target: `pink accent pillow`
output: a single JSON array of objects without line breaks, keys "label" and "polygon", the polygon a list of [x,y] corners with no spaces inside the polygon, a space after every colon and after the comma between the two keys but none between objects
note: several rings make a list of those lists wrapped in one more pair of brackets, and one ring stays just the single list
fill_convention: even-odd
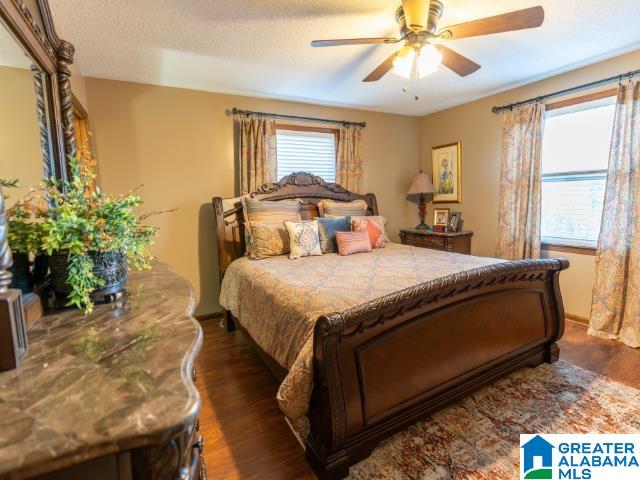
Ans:
[{"label": "pink accent pillow", "polygon": [[369,234],[365,231],[355,232],[354,231],[348,232],[342,232],[338,231],[336,234],[336,239],[338,247],[338,251],[341,256],[352,255],[350,254],[371,252],[372,250]]},{"label": "pink accent pillow", "polygon": [[352,219],[352,231],[363,231],[367,232],[369,237],[371,246],[373,249],[385,247],[385,229],[383,221],[378,217],[363,218],[361,217]]}]

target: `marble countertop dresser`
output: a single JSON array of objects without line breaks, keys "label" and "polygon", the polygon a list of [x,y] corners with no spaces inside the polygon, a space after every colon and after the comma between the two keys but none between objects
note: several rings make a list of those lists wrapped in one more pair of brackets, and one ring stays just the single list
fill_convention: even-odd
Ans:
[{"label": "marble countertop dresser", "polygon": [[197,433],[200,398],[195,386],[194,362],[202,343],[202,329],[193,317],[194,297],[191,285],[164,264],[157,261],[149,272],[130,271],[126,297],[115,303],[96,306],[94,312],[87,316],[76,310],[67,310],[45,316],[29,333],[28,357],[18,369],[0,373],[0,480],[38,478],[74,480],[79,479],[198,479],[206,477],[201,456],[202,442]]}]

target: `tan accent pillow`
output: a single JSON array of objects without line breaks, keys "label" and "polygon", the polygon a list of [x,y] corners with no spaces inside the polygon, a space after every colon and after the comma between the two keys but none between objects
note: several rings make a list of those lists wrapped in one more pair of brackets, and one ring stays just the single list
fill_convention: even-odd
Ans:
[{"label": "tan accent pillow", "polygon": [[290,245],[289,236],[287,230],[283,222],[249,222],[250,228],[250,250],[249,255],[252,260],[264,259],[269,257],[287,254],[290,252]]},{"label": "tan accent pillow", "polygon": [[313,256],[322,255],[317,220],[305,221],[299,222],[285,221],[284,224],[289,235],[290,254],[289,259],[295,259],[306,256]]},{"label": "tan accent pillow", "polygon": [[362,216],[366,215],[368,207],[367,203],[363,200],[356,200],[347,202],[336,201],[325,199],[318,202],[318,208],[320,217],[332,218],[344,216]]}]

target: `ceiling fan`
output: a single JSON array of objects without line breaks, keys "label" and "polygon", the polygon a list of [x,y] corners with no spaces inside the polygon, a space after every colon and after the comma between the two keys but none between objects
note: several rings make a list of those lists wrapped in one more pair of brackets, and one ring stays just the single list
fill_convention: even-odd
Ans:
[{"label": "ceiling fan", "polygon": [[437,24],[443,13],[444,7],[442,0],[402,0],[402,4],[396,11],[395,17],[400,29],[400,38],[368,38],[317,40],[310,42],[313,47],[384,43],[393,44],[404,42],[404,46],[390,56],[368,75],[362,82],[371,82],[379,80],[390,71],[409,78],[413,75],[419,78],[423,77],[436,70],[438,65],[442,64],[462,77],[469,75],[480,69],[480,65],[440,43],[439,40],[451,40],[538,27],[542,25],[544,18],[544,9],[538,6],[450,26],[438,30]]}]

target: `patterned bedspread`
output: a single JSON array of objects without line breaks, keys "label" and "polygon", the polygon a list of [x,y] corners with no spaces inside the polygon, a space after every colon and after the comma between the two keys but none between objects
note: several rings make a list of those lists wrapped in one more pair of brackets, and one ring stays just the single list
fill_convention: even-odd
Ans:
[{"label": "patterned bedspread", "polygon": [[291,260],[286,255],[256,261],[243,258],[236,260],[228,267],[221,287],[220,304],[237,318],[259,346],[290,371],[279,389],[277,397],[281,409],[294,425],[307,413],[312,385],[313,328],[319,316],[334,312],[339,312],[385,295],[444,276],[479,267],[502,262],[497,259],[463,255],[390,243],[369,253],[340,257],[337,253]]}]

